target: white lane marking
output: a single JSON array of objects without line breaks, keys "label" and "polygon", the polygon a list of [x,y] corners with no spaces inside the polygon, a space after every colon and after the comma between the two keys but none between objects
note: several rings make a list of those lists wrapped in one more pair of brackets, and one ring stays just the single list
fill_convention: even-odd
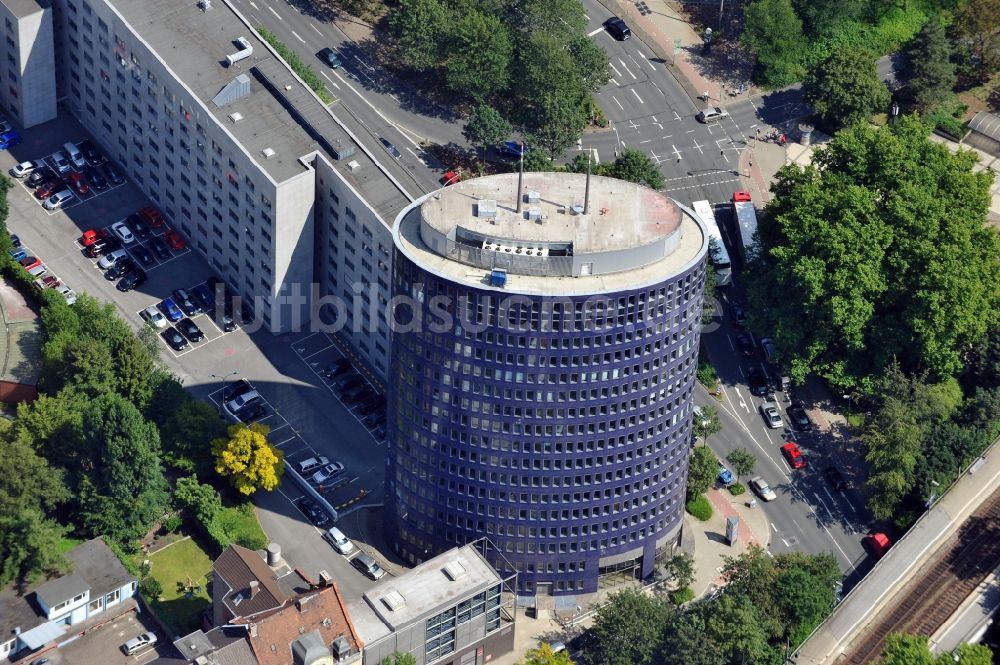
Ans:
[{"label": "white lane marking", "polygon": [[302,38],[293,30],[291,32],[298,40],[304,44],[308,43]]},{"label": "white lane marking", "polygon": [[611,78],[610,81],[611,82],[615,84],[616,86],[621,87],[621,86],[615,78]]},{"label": "white lane marking", "polygon": [[659,122],[656,117],[655,115],[652,115],[650,116],[654,124],[659,124]]},{"label": "white lane marking", "polygon": [[790,549],[791,547],[788,541],[783,538],[781,540],[786,547]]},{"label": "white lane marking", "polygon": [[409,147],[404,145],[404,149],[411,153],[415,158],[419,159],[419,156]]},{"label": "white lane marking", "polygon": [[323,76],[329,80],[331,84],[335,86],[339,91],[340,87],[340,86],[327,75],[325,71],[320,70],[320,72]]},{"label": "white lane marking", "polygon": [[651,138],[646,140],[640,141],[639,144],[644,144],[652,142]]},{"label": "white lane marking", "polygon": [[641,59],[649,66],[651,70],[656,71],[655,65],[651,61],[640,49],[638,53]]},{"label": "white lane marking", "polygon": [[268,7],[269,11],[276,17],[280,20],[284,20],[283,19],[274,9],[269,6]]},{"label": "white lane marking", "polygon": [[311,23],[310,22],[310,27],[318,34],[321,36],[324,36],[322,32]]},{"label": "white lane marking", "polygon": [[697,143],[697,141],[694,141],[694,147],[699,150],[700,154],[704,154],[704,151],[702,150],[702,146]]},{"label": "white lane marking", "polygon": [[676,111],[674,111],[674,114],[675,120],[680,121],[681,121],[681,117],[678,115]]},{"label": "white lane marking", "polygon": [[603,31],[604,29],[605,28],[601,27],[594,30],[593,30],[586,35],[589,37],[591,37]]},{"label": "white lane marking", "polygon": [[642,104],[644,103],[642,99],[638,94],[634,88],[631,90],[641,105]]},{"label": "white lane marking", "polygon": [[681,155],[679,151],[673,143],[671,147],[678,161],[682,160],[681,159]]},{"label": "white lane marking", "polygon": [[661,157],[651,150],[650,153],[656,164],[658,165],[661,163],[662,159]]},{"label": "white lane marking", "polygon": [[255,10],[259,10],[259,7],[251,0],[249,0],[249,5],[255,9]]},{"label": "white lane marking", "polygon": [[618,60],[627,73],[634,79],[637,80],[637,76],[631,72],[631,71],[626,64],[620,57]]},{"label": "white lane marking", "polygon": [[600,163],[599,154],[597,150],[596,149],[592,149],[594,161],[596,163]]},{"label": "white lane marking", "polygon": [[621,73],[614,65],[614,64],[609,61],[609,65],[615,73],[617,77],[621,78]]},{"label": "white lane marking", "polygon": [[332,73],[377,114],[385,123],[394,127],[401,132],[404,138],[411,142],[415,147],[419,147],[419,144],[408,136],[408,133],[413,133],[401,126],[391,121],[384,115],[368,100],[366,95],[362,95],[345,79],[336,70]]},{"label": "white lane marking", "polygon": [[770,522],[770,525],[772,529],[776,534],[778,531],[777,527],[775,526],[773,522]]},{"label": "white lane marking", "polygon": [[731,336],[727,334],[726,338],[730,345],[731,349],[735,352],[736,350]]},{"label": "white lane marking", "polygon": [[612,95],[612,98],[622,111],[623,110],[624,110],[623,106],[617,98],[616,96]]}]

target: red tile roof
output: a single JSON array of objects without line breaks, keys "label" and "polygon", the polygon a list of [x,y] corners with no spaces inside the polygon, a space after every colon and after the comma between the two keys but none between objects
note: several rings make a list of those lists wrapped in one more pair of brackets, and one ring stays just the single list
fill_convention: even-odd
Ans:
[{"label": "red tile roof", "polygon": [[[225,602],[229,615],[244,617],[281,606],[288,598],[279,587],[276,574],[269,568],[261,556],[252,550],[236,545],[230,545],[216,560],[213,566],[214,575],[223,581],[232,590],[226,595]],[[257,592],[251,597],[251,581],[258,581]],[[237,595],[243,595],[239,603],[234,602]]]}]

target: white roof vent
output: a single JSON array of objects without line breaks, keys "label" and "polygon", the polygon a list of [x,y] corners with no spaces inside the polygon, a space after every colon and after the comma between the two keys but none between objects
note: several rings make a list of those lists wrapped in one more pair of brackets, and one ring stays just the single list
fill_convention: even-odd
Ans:
[{"label": "white roof vent", "polygon": [[276,151],[271,148],[266,148],[261,151],[263,156],[267,159],[269,159],[276,155]]},{"label": "white roof vent", "polygon": [[527,202],[532,204],[534,203],[538,203],[540,199],[540,192],[533,190],[528,190],[526,196]]},{"label": "white roof vent", "polygon": [[358,161],[354,160],[349,161],[347,164],[348,169],[352,172],[356,171],[360,169],[360,165]]},{"label": "white roof vent", "polygon": [[405,599],[397,590],[391,589],[386,594],[381,597],[382,602],[392,611],[397,611],[405,605]]},{"label": "white roof vent", "polygon": [[234,123],[236,123],[243,119],[243,115],[238,112],[234,112],[228,116],[230,120]]},{"label": "white roof vent", "polygon": [[527,219],[531,221],[537,221],[541,219],[541,209],[536,207],[532,207],[527,210]]},{"label": "white roof vent", "polygon": [[463,577],[468,572],[465,565],[465,560],[460,557],[455,560],[449,562],[445,565],[444,570],[446,574],[453,582]]},{"label": "white roof vent", "polygon": [[477,217],[491,219],[495,219],[497,215],[497,206],[495,200],[484,199],[477,202]]},{"label": "white roof vent", "polygon": [[572,214],[577,215],[582,214],[584,210],[584,206],[581,204],[573,204],[571,207]]},{"label": "white roof vent", "polygon": [[226,60],[229,66],[247,58],[253,53],[253,47],[247,39],[241,36],[236,39],[234,42],[242,48],[235,53],[226,56]]}]

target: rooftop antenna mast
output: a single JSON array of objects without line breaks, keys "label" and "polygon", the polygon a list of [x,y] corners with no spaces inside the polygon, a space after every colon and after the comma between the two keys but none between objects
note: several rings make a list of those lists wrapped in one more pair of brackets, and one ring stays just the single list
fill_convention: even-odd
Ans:
[{"label": "rooftop antenna mast", "polygon": [[588,147],[587,152],[588,159],[587,164],[587,171],[585,191],[585,197],[583,214],[587,214],[589,206],[590,181],[591,177],[591,165],[592,149]]},{"label": "rooftop antenna mast", "polygon": [[519,213],[522,211],[522,188],[523,184],[524,158],[523,160],[525,149],[523,140],[520,145],[520,162],[518,178],[516,212]]}]

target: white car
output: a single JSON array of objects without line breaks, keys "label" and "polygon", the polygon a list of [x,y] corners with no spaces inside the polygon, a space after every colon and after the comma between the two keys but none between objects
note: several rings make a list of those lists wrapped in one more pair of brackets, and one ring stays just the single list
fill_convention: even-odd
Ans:
[{"label": "white car", "polygon": [[152,305],[143,310],[143,316],[150,324],[156,328],[161,329],[166,327],[167,323],[166,317],[153,305]]},{"label": "white car", "polygon": [[42,206],[48,210],[56,210],[70,203],[75,197],[73,193],[68,189],[63,189],[56,192],[46,199]]},{"label": "white car", "polygon": [[73,168],[67,156],[60,150],[52,155],[52,160],[55,165],[58,172],[62,174],[68,172]]},{"label": "white car", "polygon": [[321,484],[344,472],[344,465],[338,462],[334,462],[325,466],[318,471],[311,477],[311,481],[315,484]]},{"label": "white car", "polygon": [[766,482],[760,477],[758,476],[751,479],[749,482],[751,489],[758,494],[763,501],[767,502],[775,499],[776,495]]},{"label": "white car", "polygon": [[707,124],[721,120],[729,115],[725,109],[721,107],[708,107],[699,112],[696,118],[701,122]]},{"label": "white car", "polygon": [[135,237],[132,232],[124,222],[117,222],[111,226],[113,232],[121,239],[124,244],[130,244],[135,241]]},{"label": "white car", "polygon": [[22,178],[28,175],[42,166],[42,163],[33,160],[29,160],[20,163],[11,168],[9,172],[13,177]]},{"label": "white car", "polygon": [[64,284],[60,284],[57,288],[58,292],[63,295],[68,305],[73,305],[76,301],[77,297],[74,291]]},{"label": "white car", "polygon": [[778,410],[776,405],[772,402],[766,402],[759,405],[759,410],[765,422],[770,429],[775,429],[783,427],[783,421]]},{"label": "white car", "polygon": [[145,632],[127,641],[122,647],[122,648],[126,655],[131,655],[145,647],[155,645],[157,642],[157,636],[151,632]]},{"label": "white car", "polygon": [[98,267],[103,271],[105,271],[127,256],[127,252],[123,249],[119,249],[108,253],[98,261]]},{"label": "white car", "polygon": [[323,533],[323,538],[329,542],[339,553],[346,555],[354,550],[354,545],[337,527],[332,527]]},{"label": "white car", "polygon": [[324,456],[314,456],[302,461],[298,463],[298,468],[300,475],[305,474],[325,465],[329,464],[328,458]]}]

